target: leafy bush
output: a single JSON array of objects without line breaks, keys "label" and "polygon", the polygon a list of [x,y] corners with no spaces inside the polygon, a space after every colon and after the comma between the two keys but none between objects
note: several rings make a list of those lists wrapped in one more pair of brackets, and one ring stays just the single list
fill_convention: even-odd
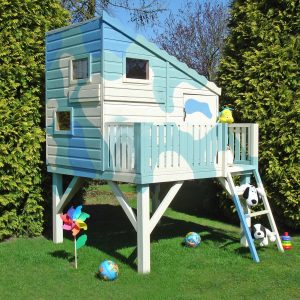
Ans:
[{"label": "leafy bush", "polygon": [[61,7],[58,1],[51,0],[40,1],[18,0],[12,1],[0,0],[0,129],[0,240],[12,236],[28,235],[32,236],[40,234],[42,230],[43,204],[41,180],[41,157],[42,143],[44,139],[44,133],[41,128],[44,124],[44,120],[41,120],[41,110],[43,101],[44,63],[44,45],[45,31],[65,25],[69,15]]},{"label": "leafy bush", "polygon": [[270,1],[264,0],[244,1],[233,1],[231,9],[230,31],[220,69],[220,84],[223,89],[225,103],[233,103],[236,109],[235,120],[245,122],[258,122],[260,130],[260,169],[270,201],[276,212],[287,225],[300,228],[300,167],[299,163],[300,151],[300,87],[299,83],[300,41],[300,8],[299,1],[293,0],[288,1],[282,0]]}]

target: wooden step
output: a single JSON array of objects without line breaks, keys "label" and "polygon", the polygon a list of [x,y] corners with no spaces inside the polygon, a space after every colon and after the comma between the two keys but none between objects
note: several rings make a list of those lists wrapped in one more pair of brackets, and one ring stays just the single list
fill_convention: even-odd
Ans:
[{"label": "wooden step", "polygon": [[235,164],[231,166],[227,166],[227,170],[233,175],[235,176],[238,175],[252,174],[256,167],[254,165],[242,164]]},{"label": "wooden step", "polygon": [[253,217],[261,215],[267,214],[270,212],[267,210],[261,210],[263,211],[254,212],[249,214],[245,214],[245,216],[246,218]]}]

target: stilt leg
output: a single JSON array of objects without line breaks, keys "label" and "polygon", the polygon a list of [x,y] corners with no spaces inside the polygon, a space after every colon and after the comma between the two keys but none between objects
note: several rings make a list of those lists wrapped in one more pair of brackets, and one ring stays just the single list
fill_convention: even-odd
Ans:
[{"label": "stilt leg", "polygon": [[62,174],[59,174],[53,173],[52,192],[53,203],[52,207],[53,225],[53,242],[56,243],[62,243],[63,241],[63,234],[62,221],[59,214],[57,212],[57,206],[59,203],[61,199],[62,195]]},{"label": "stilt leg", "polygon": [[150,215],[149,194],[149,185],[138,185],[137,188],[137,240],[138,248],[137,246],[138,262],[138,273],[150,273],[150,240],[149,219]]}]

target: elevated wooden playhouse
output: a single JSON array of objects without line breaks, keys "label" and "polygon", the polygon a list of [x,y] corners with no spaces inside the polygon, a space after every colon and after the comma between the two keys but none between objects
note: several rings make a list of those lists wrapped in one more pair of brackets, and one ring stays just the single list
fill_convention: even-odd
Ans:
[{"label": "elevated wooden playhouse", "polygon": [[[59,215],[81,186],[83,177],[107,180],[130,221],[137,232],[138,271],[142,273],[150,272],[150,235],[185,180],[209,178],[218,178],[224,187],[232,196],[254,261],[258,263],[259,259],[247,224],[252,216],[267,214],[272,230],[276,235],[277,248],[283,251],[278,232],[265,194],[263,198],[265,209],[260,212],[252,212],[246,207],[242,206],[231,176],[240,175],[242,182],[248,182],[253,174],[259,187],[263,187],[258,170],[258,126],[254,124],[217,124],[220,88],[179,61],[143,38],[130,33],[116,20],[110,17],[104,12],[102,16],[88,21],[48,32],[46,38],[46,109],[47,163],[48,171],[53,174],[53,242],[58,243],[63,242],[63,230]],[[116,182],[128,182],[137,184],[137,215],[130,207]],[[164,199],[159,199],[159,185],[163,182],[174,182]],[[229,144],[234,151],[234,165],[227,164],[226,148]],[[152,197],[154,210],[150,219],[149,184],[156,186]],[[67,189],[63,192],[62,175],[71,175],[73,178]]]}]

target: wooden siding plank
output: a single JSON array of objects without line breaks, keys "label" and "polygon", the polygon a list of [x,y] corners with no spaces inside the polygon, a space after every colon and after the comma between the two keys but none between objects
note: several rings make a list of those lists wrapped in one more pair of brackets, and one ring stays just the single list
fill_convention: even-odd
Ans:
[{"label": "wooden siding plank", "polygon": [[99,38],[99,40],[81,44],[79,45],[70,47],[67,49],[56,50],[51,52],[47,53],[47,61],[49,62],[60,58],[64,58],[81,55],[84,54],[97,51],[100,51],[101,47],[101,43]]},{"label": "wooden siding plank", "polygon": [[97,160],[101,160],[101,151],[98,149],[93,149],[77,148],[73,148],[68,146],[64,147],[60,146],[48,146],[48,155],[57,156],[70,157],[79,158],[92,159]]},{"label": "wooden siding plank", "polygon": [[142,83],[136,83],[123,81],[123,78],[119,77],[118,79],[114,80],[105,80],[105,86],[108,88],[115,89],[119,88],[127,90],[127,89],[145,91],[143,90],[149,91],[153,91],[154,88],[156,92],[157,91],[166,92],[166,87],[164,83],[164,82],[152,80],[153,81]]},{"label": "wooden siding plank", "polygon": [[58,32],[52,33],[51,32],[47,34],[46,38],[48,43],[53,42],[51,41],[59,40],[62,38],[72,37],[73,36],[78,34],[82,34],[86,32],[93,31],[100,28],[101,21],[99,19],[97,20],[91,21],[87,23],[83,24],[77,24],[79,25],[71,28],[67,28],[67,26],[65,29]]},{"label": "wooden siding plank", "polygon": [[70,157],[66,157],[54,156],[48,155],[48,164],[53,165],[62,166],[66,166],[85,169],[90,169],[101,170],[102,166],[102,162],[97,160],[87,159],[82,159]]},{"label": "wooden siding plank", "polygon": [[69,78],[60,78],[56,79],[57,78],[50,80],[48,78],[47,85],[47,89],[48,91],[52,89],[65,88],[69,86]]},{"label": "wooden siding plank", "polygon": [[[50,79],[56,79],[69,78],[69,68],[67,67],[65,68],[63,68],[52,70],[47,71],[47,79],[51,83]],[[47,85],[48,85],[48,81],[47,81]]]},{"label": "wooden siding plank", "polygon": [[55,50],[59,50],[86,43],[99,40],[101,36],[101,30],[100,29],[84,32],[64,38],[63,36],[61,39],[53,41],[49,41],[47,44],[47,51],[50,52]]},{"label": "wooden siding plank", "polygon": [[59,106],[63,107],[67,107],[69,102],[68,103],[68,98],[61,98],[59,99],[50,99],[46,100],[46,105],[47,109],[51,109],[50,114],[51,115],[47,117],[53,117],[53,109],[57,108]]},{"label": "wooden siding plank", "polygon": [[64,137],[54,137],[47,135],[47,145],[50,146],[59,146],[75,148],[97,149],[101,149],[101,140],[103,139],[91,138],[86,138],[72,137],[68,139]]},{"label": "wooden siding plank", "polygon": [[[46,63],[46,68],[47,72],[51,71],[58,70],[65,68],[69,68],[69,62],[70,58],[68,57],[64,57],[66,58],[58,58]],[[100,61],[101,53],[101,49],[100,49],[96,51],[90,52],[91,56],[91,63],[101,62]]]}]

